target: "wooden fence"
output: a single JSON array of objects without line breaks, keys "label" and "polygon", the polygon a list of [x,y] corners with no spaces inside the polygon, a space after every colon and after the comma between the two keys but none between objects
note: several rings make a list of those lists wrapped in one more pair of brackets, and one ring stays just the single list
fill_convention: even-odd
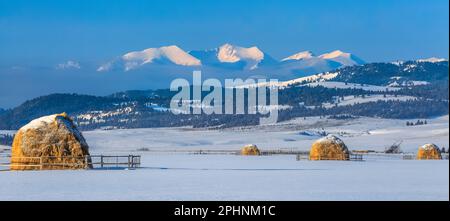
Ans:
[{"label": "wooden fence", "polygon": [[49,157],[3,157],[3,159],[9,159],[9,162],[5,162],[4,160],[0,161],[0,170],[41,170],[86,169],[101,169],[124,168],[132,169],[139,168],[141,164],[141,156],[137,155],[85,155],[87,156],[73,157],[68,156],[60,157],[51,156]]},{"label": "wooden fence", "polygon": [[[336,160],[342,160],[344,159],[352,161],[364,161],[363,154],[353,154],[353,153],[348,156],[349,157],[342,156],[334,158],[330,158],[318,157],[314,160],[327,160],[331,161]],[[311,160],[309,154],[310,153],[303,153],[301,154],[297,154],[296,156],[296,160],[299,161],[307,160]]]},{"label": "wooden fence", "polygon": [[[266,150],[268,149],[264,150],[260,150],[260,155],[264,156],[277,155],[292,155],[305,154],[309,154],[309,151],[298,150],[294,149],[274,149]],[[176,151],[173,152],[185,152],[193,154],[225,154],[240,155],[242,151],[238,150],[222,150],[219,149],[215,150],[194,150]]]},{"label": "wooden fence", "polygon": [[94,155],[90,156],[92,168],[119,168],[123,167],[131,169],[140,167],[141,163],[141,156],[139,155],[123,155],[119,156],[115,155]]},{"label": "wooden fence", "polygon": [[290,155],[301,155],[308,154],[309,156],[309,151],[305,151],[292,149],[277,149],[273,150],[261,150],[261,155],[275,155],[279,154]]},{"label": "wooden fence", "polygon": [[363,154],[350,154],[350,160],[353,161],[361,161],[365,160],[363,158]]}]

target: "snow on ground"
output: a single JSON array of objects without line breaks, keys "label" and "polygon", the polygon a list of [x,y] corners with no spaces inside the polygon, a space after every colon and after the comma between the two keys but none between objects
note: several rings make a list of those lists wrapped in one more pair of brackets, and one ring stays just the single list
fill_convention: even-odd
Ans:
[{"label": "snow on ground", "polygon": [[429,82],[425,81],[407,81],[409,82],[404,82],[404,85],[409,86],[415,86],[426,85],[430,84]]},{"label": "snow on ground", "polygon": [[[344,99],[338,102],[337,105],[340,106],[344,106],[357,104],[373,102],[382,101],[400,101],[415,100],[418,98],[411,96],[405,96],[385,95],[368,95],[364,97],[356,97],[352,96],[344,96]],[[326,108],[331,108],[335,106],[335,103],[325,103],[322,105]]]},{"label": "snow on ground", "polygon": [[316,161],[296,161],[293,155],[279,155],[263,157],[247,157],[232,155],[147,154],[142,155],[143,168],[135,170],[101,170],[0,172],[1,187],[0,192],[0,200],[438,200],[449,201],[449,161],[370,160],[362,162]]},{"label": "snow on ground", "polygon": [[126,130],[100,130],[84,132],[85,137],[91,148],[91,153],[114,154],[142,154],[142,168],[134,170],[101,170],[55,171],[0,171],[0,200],[438,200],[449,201],[449,160],[434,161],[401,160],[397,158],[367,158],[364,162],[314,161],[296,161],[295,155],[278,155],[255,157],[248,157],[228,154],[212,155],[200,155],[185,153],[176,153],[135,151],[139,148],[148,148],[154,150],[185,150],[214,149],[239,150],[244,144],[255,143],[262,149],[290,148],[308,151],[313,141],[321,137],[305,135],[304,131],[323,131],[336,134],[346,143],[350,150],[361,149],[383,150],[388,145],[403,139],[401,147],[405,151],[414,152],[425,143],[432,143],[449,148],[449,116],[427,119],[428,124],[417,126],[406,126],[406,120],[393,120],[373,118],[360,118],[349,120],[337,120],[312,117],[304,119],[300,118],[274,125],[213,130],[185,128],[130,129]]},{"label": "snow on ground", "polygon": [[14,130],[0,130],[0,134],[9,135],[13,135],[17,132]]},{"label": "snow on ground", "polygon": [[276,149],[285,148],[301,150],[309,150],[311,144],[320,136],[307,136],[300,132],[307,131],[323,131],[337,135],[346,143],[350,150],[370,149],[382,151],[388,146],[396,142],[403,141],[401,148],[405,151],[416,152],[418,147],[428,143],[434,143],[440,147],[449,147],[449,118],[446,116],[428,120],[428,125],[406,126],[406,121],[413,121],[418,120],[397,120],[365,117],[349,120],[319,119],[320,117],[300,118],[274,125],[264,126],[235,128],[222,130],[214,130],[183,128],[154,128],[146,129],[102,130],[88,131],[83,133],[92,151],[101,153],[106,151],[121,152],[128,152],[143,148],[147,148],[151,150],[204,150],[208,149],[225,150],[238,150],[245,145],[250,143],[255,144],[262,149]]},{"label": "snow on ground", "polygon": [[[431,84],[429,82],[425,81],[405,81],[401,82],[401,84],[396,81],[398,80],[394,81],[387,86],[391,87],[405,87],[418,86]],[[399,89],[401,88],[397,88]]]},{"label": "snow on ground", "polygon": [[319,81],[323,81],[330,80],[336,77],[339,73],[340,72],[324,72],[326,73],[322,73],[303,77],[291,80],[279,82],[267,82],[252,84],[237,85],[236,88],[243,88],[262,87],[276,87],[283,88],[296,84],[308,82]]},{"label": "snow on ground", "polygon": [[400,88],[384,86],[380,86],[364,84],[346,83],[342,82],[328,81],[321,81],[323,82],[318,82],[310,83],[306,84],[307,86],[312,87],[322,86],[327,88],[346,89],[360,89],[368,91],[387,91],[387,90],[391,91],[395,91],[400,90]]},{"label": "snow on ground", "polygon": [[439,62],[448,61],[448,59],[442,58],[430,57],[432,58],[422,59],[416,60],[419,62],[428,62],[435,63]]},{"label": "snow on ground", "polygon": [[[102,130],[87,131],[83,132],[92,153],[103,153],[107,152],[122,153],[145,148],[156,151],[189,150],[238,150],[246,144],[255,144],[263,150],[284,149],[308,150],[313,142],[321,137],[318,135],[324,133],[337,135],[346,143],[350,150],[374,150],[381,151],[391,144],[402,141],[401,148],[407,152],[416,152],[418,147],[428,143],[433,143],[441,147],[449,148],[449,115],[427,120],[427,125],[406,126],[407,121],[414,122],[418,119],[401,120],[363,117],[346,120],[339,120],[315,117],[299,118],[273,125],[245,127],[216,130],[184,128],[158,128],[136,129]],[[10,135],[15,131],[8,131]]]},{"label": "snow on ground", "polygon": [[[3,156],[10,153],[10,151],[11,147],[3,145],[0,145],[0,163],[5,163],[5,159],[2,158],[2,156]],[[1,167],[0,170],[2,169]]]}]

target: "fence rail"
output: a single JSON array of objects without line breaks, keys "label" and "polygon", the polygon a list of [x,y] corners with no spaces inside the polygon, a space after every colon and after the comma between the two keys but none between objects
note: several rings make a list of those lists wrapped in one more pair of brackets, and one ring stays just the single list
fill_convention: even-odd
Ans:
[{"label": "fence rail", "polygon": [[[416,160],[416,154],[412,153],[393,154],[379,153],[361,153],[357,152],[359,153],[351,153],[349,156],[349,160],[352,161],[377,160]],[[304,160],[310,160],[310,157],[308,152],[304,153],[298,154],[296,155],[296,159],[297,161]],[[441,156],[442,156],[442,160],[449,160],[449,154],[447,153],[442,153]],[[327,158],[320,158],[319,156],[318,160],[340,160],[343,158],[333,158],[335,159]]]},{"label": "fence rail", "polygon": [[361,161],[365,160],[363,158],[363,154],[350,154],[350,160],[353,161]]},{"label": "fence rail", "polygon": [[11,170],[44,170],[67,169],[97,169],[101,168],[105,169],[116,168],[125,168],[132,169],[139,168],[141,164],[141,155],[87,155],[78,157],[66,156],[58,157],[54,156],[36,157],[15,157],[1,158],[5,160],[9,158],[9,162],[0,161],[0,171]]},{"label": "fence rail", "polygon": [[[329,161],[337,160],[341,160],[360,161],[364,161],[363,154],[356,154],[352,153],[347,157],[346,155],[334,157],[335,158],[317,156],[312,159],[317,160],[331,160]],[[301,153],[303,154],[298,154],[296,155],[296,159],[297,161],[306,160],[311,160],[309,153]]]},{"label": "fence rail", "polygon": [[274,150],[261,150],[261,155],[275,155],[279,154],[288,155],[298,155],[309,154],[309,151],[300,150],[290,149],[276,149]]},{"label": "fence rail", "polygon": [[130,169],[132,168],[136,168],[140,167],[141,161],[141,156],[139,155],[122,155],[118,156],[108,155],[92,155],[93,156],[90,156],[91,160],[91,164],[95,169],[95,166],[99,166],[101,168],[109,168],[114,167],[116,168],[125,167],[125,166]]}]

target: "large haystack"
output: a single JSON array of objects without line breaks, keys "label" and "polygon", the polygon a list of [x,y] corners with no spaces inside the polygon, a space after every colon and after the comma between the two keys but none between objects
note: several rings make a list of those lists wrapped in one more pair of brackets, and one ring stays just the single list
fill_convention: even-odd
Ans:
[{"label": "large haystack", "polygon": [[417,155],[417,160],[441,160],[442,158],[439,148],[434,144],[426,144],[420,147],[419,148]]},{"label": "large haystack", "polygon": [[241,155],[260,155],[260,151],[257,146],[253,144],[251,144],[244,146],[241,150]]},{"label": "large haystack", "polygon": [[313,144],[310,151],[310,160],[349,160],[349,153],[348,149],[342,140],[337,137],[332,135],[329,135],[325,137],[320,139],[313,143]]},{"label": "large haystack", "polygon": [[11,170],[26,170],[49,169],[75,169],[88,168],[89,164],[87,163],[89,154],[88,150],[89,148],[84,138],[67,115],[64,113],[42,117],[34,120],[20,129],[16,134],[12,145],[11,166]]}]

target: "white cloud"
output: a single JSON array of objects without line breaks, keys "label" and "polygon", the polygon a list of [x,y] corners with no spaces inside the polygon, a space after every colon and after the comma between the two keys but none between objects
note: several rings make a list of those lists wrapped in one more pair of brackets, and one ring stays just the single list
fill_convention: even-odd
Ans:
[{"label": "white cloud", "polygon": [[71,69],[81,69],[81,67],[79,63],[80,62],[70,60],[68,61],[67,61],[63,63],[58,64],[56,67],[56,69],[60,70]]}]

